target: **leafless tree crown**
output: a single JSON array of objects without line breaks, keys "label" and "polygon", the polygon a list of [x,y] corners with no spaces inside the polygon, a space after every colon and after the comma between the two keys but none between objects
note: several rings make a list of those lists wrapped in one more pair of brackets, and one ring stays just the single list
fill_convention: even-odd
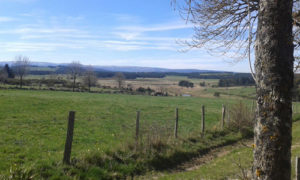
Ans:
[{"label": "leafless tree crown", "polygon": [[78,61],[74,61],[70,63],[68,67],[69,67],[69,72],[72,78],[76,78],[78,76],[82,73],[82,66],[80,62]]},{"label": "leafless tree crown", "polygon": [[14,70],[17,76],[22,77],[26,75],[28,71],[30,62],[28,57],[20,55],[15,58],[15,61],[13,65],[14,66]]},{"label": "leafless tree crown", "polygon": [[114,77],[114,78],[118,85],[118,88],[121,89],[123,85],[125,78],[124,74],[120,72],[117,72]]},{"label": "leafless tree crown", "polygon": [[97,81],[97,77],[92,66],[89,66],[85,72],[84,75],[84,83],[87,87],[88,85],[89,91],[91,87],[96,85]]},{"label": "leafless tree crown", "polygon": [[82,66],[80,62],[78,61],[73,61],[73,62],[69,64],[69,73],[71,77],[72,80],[73,78],[73,84],[72,86],[73,92],[75,91],[76,81],[77,78],[79,78],[77,77],[81,75],[82,71]]},{"label": "leafless tree crown", "polygon": [[[206,48],[211,52],[221,52],[224,54],[233,55],[240,58],[246,56],[249,49],[247,49],[249,37],[249,28],[250,30],[251,38],[255,38],[256,32],[255,24],[257,20],[258,0],[184,0],[183,3],[176,3],[181,16],[188,22],[194,24],[194,34],[191,41],[182,42],[190,48]],[[177,0],[173,0],[174,3]]]}]

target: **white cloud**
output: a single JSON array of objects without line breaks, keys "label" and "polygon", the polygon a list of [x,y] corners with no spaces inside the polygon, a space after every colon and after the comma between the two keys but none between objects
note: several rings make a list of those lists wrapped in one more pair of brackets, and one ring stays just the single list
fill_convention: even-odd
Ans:
[{"label": "white cloud", "polygon": [[119,30],[133,32],[149,32],[166,31],[174,30],[185,29],[191,28],[194,26],[189,24],[175,23],[177,24],[165,24],[150,26],[122,26],[115,29]]},{"label": "white cloud", "polygon": [[128,14],[123,14],[111,13],[113,14],[108,14],[108,16],[113,16],[115,20],[119,22],[120,23],[129,24],[133,24],[140,23],[142,21],[140,17]]},{"label": "white cloud", "polygon": [[[15,25],[15,27],[11,29],[4,29],[0,30],[0,37],[2,36],[8,38],[11,34],[14,40],[5,44],[0,44],[3,50],[11,52],[12,51],[55,51],[60,48],[73,49],[79,47],[83,49],[109,50],[114,51],[132,51],[153,50],[176,51],[181,48],[175,41],[179,38],[170,36],[167,37],[159,34],[162,30],[164,32],[189,28],[192,26],[173,22],[158,25],[140,26],[130,26],[112,27],[113,31],[103,29],[97,31],[98,27],[82,27],[76,23],[74,24],[69,21],[79,22],[83,20],[84,16],[72,17],[67,16],[65,17],[47,17],[47,24],[45,19],[40,22],[40,16],[36,24],[21,24]],[[136,19],[136,17],[119,15],[121,21],[130,21]],[[146,35],[146,32],[156,32],[157,36]],[[34,18],[35,16],[27,16],[24,18]],[[187,38],[182,37],[182,40]],[[67,22],[65,24],[60,22]]]},{"label": "white cloud", "polygon": [[37,1],[38,0],[0,0],[0,2],[11,2],[24,3],[29,3]]},{"label": "white cloud", "polygon": [[8,42],[6,43],[0,43],[0,47],[1,51],[8,52],[20,52],[45,51],[54,51],[58,49],[59,48],[78,49],[82,49],[83,47],[77,44],[59,43],[42,43],[24,42]]},{"label": "white cloud", "polygon": [[59,28],[40,28],[42,29],[36,28],[22,28],[20,29],[16,29],[12,31],[6,31],[6,33],[21,34],[35,34],[39,33],[44,34],[48,34],[65,33],[69,33],[80,32],[79,30],[75,29]]},{"label": "white cloud", "polygon": [[9,22],[14,21],[17,19],[10,17],[0,17],[0,23],[3,22]]}]

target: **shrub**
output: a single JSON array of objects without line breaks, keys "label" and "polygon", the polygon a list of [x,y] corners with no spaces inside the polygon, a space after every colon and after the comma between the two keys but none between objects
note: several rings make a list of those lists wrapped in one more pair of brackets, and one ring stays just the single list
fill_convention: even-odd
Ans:
[{"label": "shrub", "polygon": [[184,80],[183,80],[179,82],[178,85],[184,87],[189,87],[193,88],[194,86],[194,84],[192,82]]},{"label": "shrub", "polygon": [[220,92],[214,92],[214,96],[216,97],[220,97]]},{"label": "shrub", "polygon": [[249,137],[253,136],[254,115],[254,112],[251,111],[250,108],[240,101],[239,103],[233,105],[230,110],[229,112],[230,118],[228,124],[228,128],[234,131],[239,131],[242,135],[244,137]]}]

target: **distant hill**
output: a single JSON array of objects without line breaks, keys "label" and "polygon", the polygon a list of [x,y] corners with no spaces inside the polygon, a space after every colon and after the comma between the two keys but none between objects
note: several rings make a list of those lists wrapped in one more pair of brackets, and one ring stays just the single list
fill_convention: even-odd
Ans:
[{"label": "distant hill", "polygon": [[[202,70],[196,69],[173,69],[163,68],[149,67],[129,66],[93,66],[95,71],[100,71],[119,72],[128,72],[132,73],[137,72],[143,72],[148,73],[152,72],[163,73],[172,73],[170,72],[177,73],[211,73],[215,72],[216,73],[221,73],[225,71]],[[31,66],[46,67],[61,67],[69,65],[65,63],[63,64],[54,63],[42,62],[31,62]],[[12,65],[14,63],[11,61],[0,61],[0,66],[4,66],[6,64]]]}]

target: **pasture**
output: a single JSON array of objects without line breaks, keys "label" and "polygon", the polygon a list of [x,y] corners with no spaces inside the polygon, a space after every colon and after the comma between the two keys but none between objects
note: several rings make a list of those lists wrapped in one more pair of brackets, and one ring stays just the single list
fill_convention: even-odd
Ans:
[{"label": "pasture", "polygon": [[[172,136],[174,124],[174,111],[177,106],[179,109],[179,137],[183,139],[200,132],[201,124],[201,105],[205,105],[206,109],[206,125],[207,129],[219,128],[219,123],[221,116],[221,110],[222,104],[232,104],[239,101],[233,99],[211,98],[205,98],[163,97],[143,96],[136,95],[81,93],[28,90],[0,90],[0,152],[0,173],[7,172],[13,164],[21,164],[29,167],[32,163],[47,162],[56,162],[61,161],[63,153],[67,124],[67,117],[70,110],[76,111],[76,115],[72,156],[77,157],[90,151],[105,151],[111,149],[116,149],[134,138],[136,111],[141,110],[141,131],[145,130],[150,127],[155,127],[162,131],[167,136]],[[252,101],[244,101],[249,103]]]},{"label": "pasture", "polygon": [[[243,179],[242,170],[249,174],[251,169],[251,167],[253,160],[253,154],[251,144],[251,140],[246,147],[245,143],[235,147],[230,146],[223,149],[221,153],[219,153],[223,155],[218,156],[212,160],[200,166],[196,169],[189,171],[176,173],[168,173],[168,172],[157,174],[150,174],[143,179],[154,177],[158,177],[157,179],[165,180],[184,179],[225,179],[229,178],[234,179]],[[300,150],[300,121],[293,123],[293,129],[292,152],[292,180],[295,176],[295,157],[299,156]]]}]

